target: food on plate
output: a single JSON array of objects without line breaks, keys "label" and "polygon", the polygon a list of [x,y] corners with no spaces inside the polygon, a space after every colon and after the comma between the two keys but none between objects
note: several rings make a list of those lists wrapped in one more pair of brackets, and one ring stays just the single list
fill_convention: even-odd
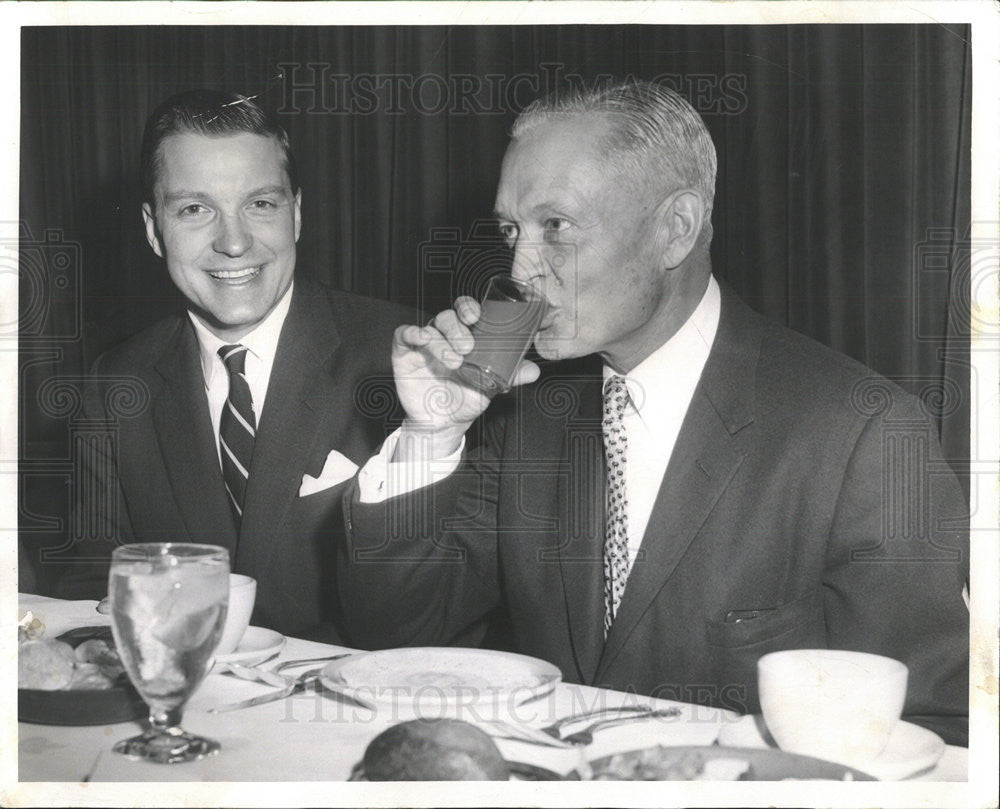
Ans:
[{"label": "food on plate", "polygon": [[45,625],[40,619],[34,616],[31,610],[27,610],[21,617],[18,622],[18,643],[28,640],[35,640],[41,638],[45,631]]},{"label": "food on plate", "polygon": [[112,688],[125,673],[117,652],[105,641],[100,639],[90,639],[75,648],[61,640],[31,640],[20,643],[18,649],[18,689],[49,690],[104,690]]},{"label": "food on plate", "polygon": [[76,660],[73,648],[69,644],[56,640],[36,640],[20,643],[18,650],[18,687],[45,690],[56,690],[68,687],[72,679]]},{"label": "food on plate", "polygon": [[113,687],[115,681],[106,675],[100,666],[94,663],[77,663],[74,668],[72,678],[68,686],[69,690],[104,690]]},{"label": "food on plate", "polygon": [[593,780],[630,780],[721,781],[753,780],[753,772],[748,760],[737,757],[708,757],[698,751],[660,746],[612,755],[593,768]]},{"label": "food on plate", "polygon": [[366,748],[362,765],[365,778],[370,781],[426,780],[508,780],[510,775],[508,766],[490,736],[478,728],[464,721],[442,718],[412,720],[395,725],[378,735]]},{"label": "food on plate", "polygon": [[411,648],[357,656],[338,667],[338,676],[347,686],[355,688],[369,688],[374,684],[381,684],[386,688],[396,689],[405,695],[432,695],[491,696],[508,690],[537,688],[552,678],[552,674],[526,666],[525,659],[518,656],[497,654],[465,649]]},{"label": "food on plate", "polygon": [[124,668],[116,651],[105,640],[94,638],[85,641],[75,648],[75,655],[78,662],[84,664],[96,664],[107,678],[114,680],[124,673]]}]

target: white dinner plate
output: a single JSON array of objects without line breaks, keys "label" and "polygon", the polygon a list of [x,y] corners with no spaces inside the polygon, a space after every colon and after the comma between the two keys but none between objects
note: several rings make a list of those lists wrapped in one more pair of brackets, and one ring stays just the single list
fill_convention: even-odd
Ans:
[{"label": "white dinner plate", "polygon": [[486,719],[550,692],[561,679],[561,672],[552,664],[534,657],[491,650],[444,647],[414,647],[363,653],[329,663],[320,674],[321,682],[329,689],[349,696],[364,704],[373,704],[380,710],[389,709],[401,716],[450,716],[474,721]]},{"label": "white dinner plate", "polygon": [[[885,749],[875,759],[858,767],[880,780],[887,781],[902,780],[935,765],[945,751],[945,744],[941,737],[929,730],[908,722],[899,721],[891,734]],[[718,745],[753,748],[777,748],[760,714],[741,717],[738,721],[724,725],[718,736]]]},{"label": "white dinner plate", "polygon": [[251,666],[266,660],[281,651],[287,641],[283,635],[273,630],[259,627],[249,626],[234,652],[215,656],[215,663],[237,663]]}]

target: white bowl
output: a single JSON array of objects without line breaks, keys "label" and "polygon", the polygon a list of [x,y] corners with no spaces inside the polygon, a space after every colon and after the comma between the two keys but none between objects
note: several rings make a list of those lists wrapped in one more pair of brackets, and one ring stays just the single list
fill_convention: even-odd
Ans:
[{"label": "white bowl", "polygon": [[758,663],[758,678],[761,708],[768,729],[780,748],[788,752],[816,757],[864,769],[864,765],[881,753],[901,716],[907,688],[908,669],[904,664],[891,658],[862,652],[822,649],[802,649],[776,652],[763,656]]},{"label": "white bowl", "polygon": [[243,637],[249,624],[255,601],[257,583],[255,579],[241,574],[230,574],[230,582],[229,601],[227,615],[221,638],[215,650],[215,656],[228,654],[234,651]]}]

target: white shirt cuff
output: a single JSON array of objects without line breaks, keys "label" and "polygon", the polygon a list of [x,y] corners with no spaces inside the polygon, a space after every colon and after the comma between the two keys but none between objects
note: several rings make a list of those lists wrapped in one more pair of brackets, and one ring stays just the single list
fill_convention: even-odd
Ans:
[{"label": "white shirt cuff", "polygon": [[385,440],[380,451],[367,462],[358,474],[360,501],[367,504],[377,504],[391,498],[412,492],[448,477],[459,466],[465,443],[464,436],[457,450],[447,457],[427,461],[391,462],[400,436],[401,429],[397,429]]}]

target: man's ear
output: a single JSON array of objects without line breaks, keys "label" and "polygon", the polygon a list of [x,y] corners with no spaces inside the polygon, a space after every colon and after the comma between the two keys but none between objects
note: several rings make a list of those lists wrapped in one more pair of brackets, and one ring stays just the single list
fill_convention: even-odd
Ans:
[{"label": "man's ear", "polygon": [[301,203],[302,193],[300,188],[295,195],[293,217],[294,215],[294,237],[296,244],[299,238],[301,227]]},{"label": "man's ear", "polygon": [[703,226],[705,212],[702,200],[698,193],[690,189],[680,189],[669,195],[660,205],[657,213],[658,217],[657,243],[664,267],[669,270],[678,267],[687,257],[695,246]]},{"label": "man's ear", "polygon": [[157,256],[164,258],[164,253],[155,218],[151,205],[148,203],[143,203],[142,208],[142,214],[144,222],[147,241]]}]

